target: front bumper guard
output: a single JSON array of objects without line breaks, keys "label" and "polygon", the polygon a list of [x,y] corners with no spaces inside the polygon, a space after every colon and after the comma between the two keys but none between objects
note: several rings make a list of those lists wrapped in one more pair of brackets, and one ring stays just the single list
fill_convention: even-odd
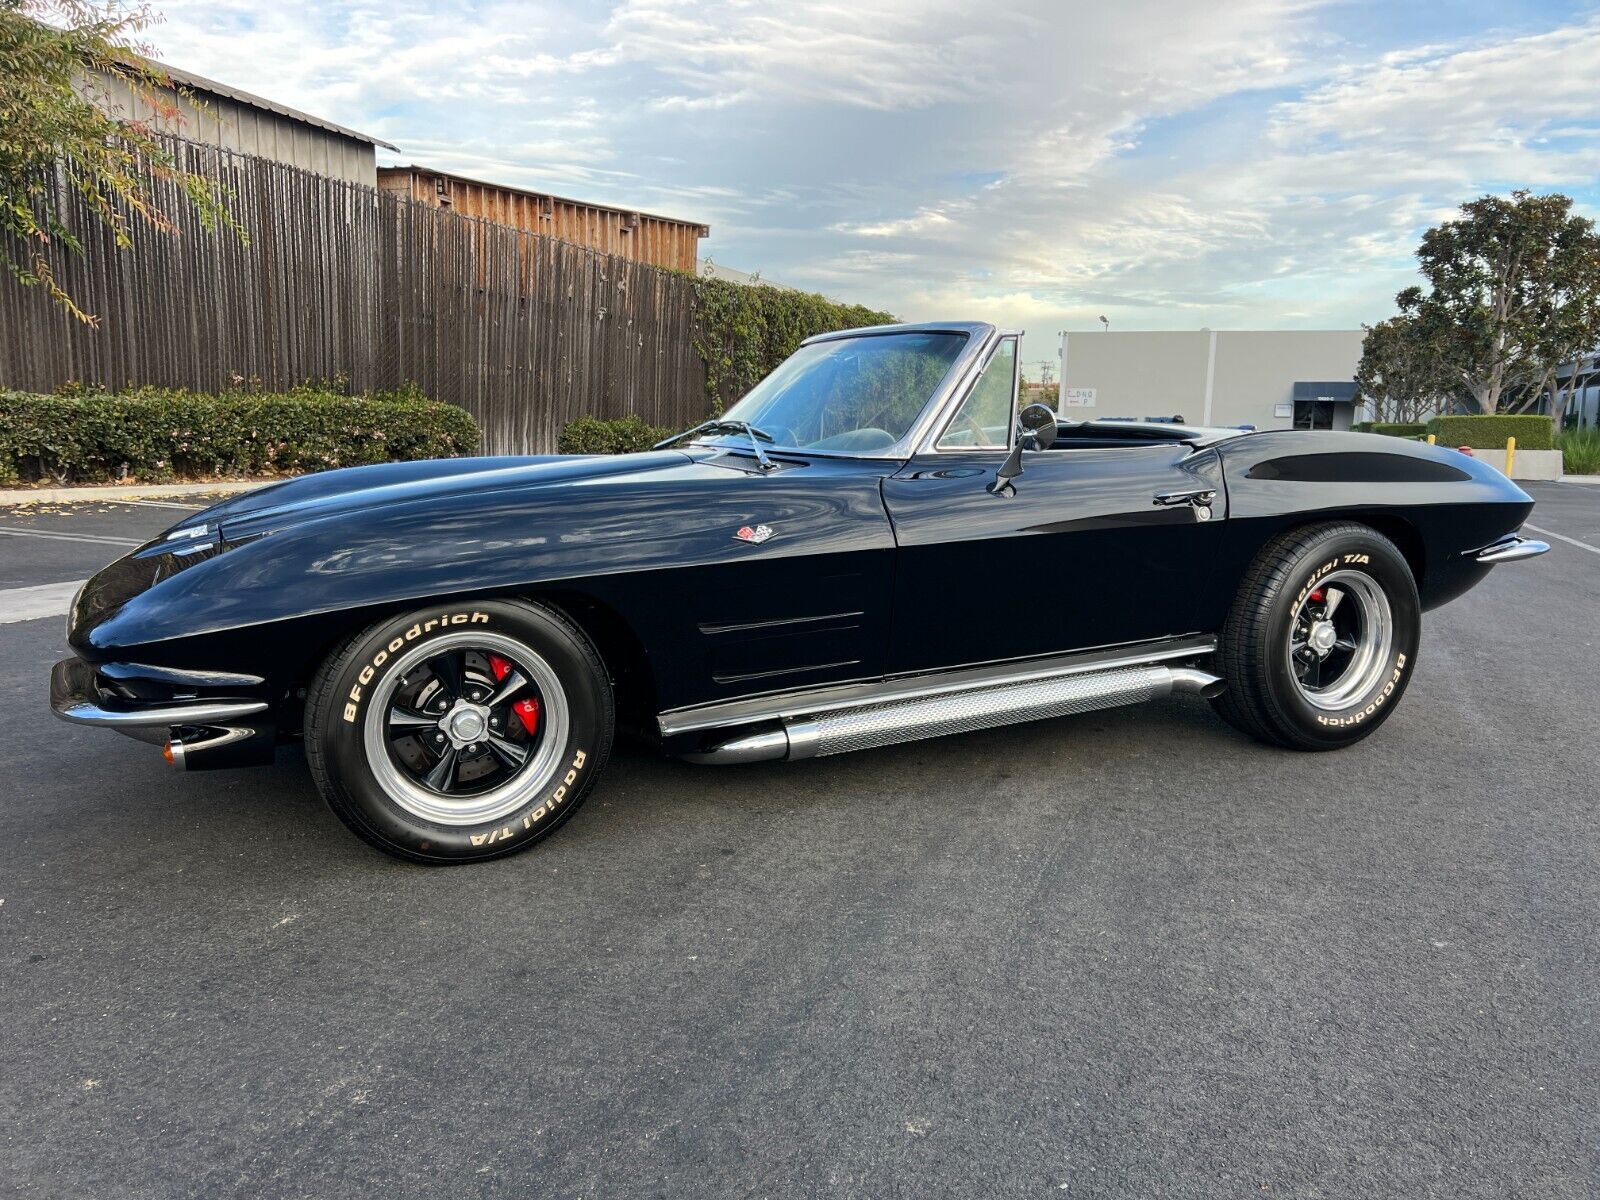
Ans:
[{"label": "front bumper guard", "polygon": [[71,658],[56,663],[51,675],[51,706],[57,716],[69,722],[120,729],[159,728],[224,724],[264,712],[270,707],[267,701],[246,699],[207,699],[179,700],[154,704],[105,699],[95,684],[95,667],[81,659]]},{"label": "front bumper guard", "polygon": [[261,683],[250,676],[208,676],[153,668],[123,667],[116,664],[96,666],[75,657],[56,663],[51,676],[51,707],[59,718],[77,724],[110,728],[141,741],[166,745],[169,762],[182,769],[263,765],[272,761],[277,738],[268,700],[243,697],[201,697],[154,700],[127,699],[110,693],[98,683],[97,672],[109,679],[135,679],[168,683],[204,679],[215,684]]},{"label": "front bumper guard", "polygon": [[1549,544],[1543,541],[1525,538],[1518,534],[1511,534],[1473,553],[1472,556],[1476,562],[1486,565],[1494,565],[1525,560],[1545,554],[1550,550]]}]

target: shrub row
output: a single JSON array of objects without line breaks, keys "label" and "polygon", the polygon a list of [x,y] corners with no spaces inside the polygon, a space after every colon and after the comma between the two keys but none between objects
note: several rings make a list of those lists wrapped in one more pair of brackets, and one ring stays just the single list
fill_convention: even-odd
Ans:
[{"label": "shrub row", "polygon": [[564,427],[558,439],[558,452],[562,454],[623,454],[643,451],[677,431],[663,427],[649,425],[635,414],[621,418],[606,420],[590,416],[576,418]]},{"label": "shrub row", "polygon": [[1438,444],[1453,447],[1465,446],[1475,449],[1502,449],[1508,438],[1515,437],[1519,449],[1544,450],[1554,449],[1552,421],[1549,417],[1535,414],[1440,415],[1427,423],[1426,432],[1434,434]]},{"label": "shrub row", "polygon": [[1584,429],[1569,429],[1562,432],[1557,439],[1557,447],[1563,452],[1563,471],[1568,474],[1579,475],[1600,474],[1600,429],[1592,426]]},{"label": "shrub row", "polygon": [[369,397],[353,397],[301,390],[291,394],[205,394],[143,390],[134,393],[56,396],[0,391],[0,480],[7,482],[43,480],[65,484],[126,479],[146,483],[217,476],[293,473],[380,462],[477,454],[481,437],[472,416],[459,407],[423,398],[414,391]]},{"label": "shrub row", "polygon": [[1352,428],[1357,431],[1404,438],[1420,438],[1425,436],[1428,431],[1427,425],[1423,423],[1373,422],[1364,422]]}]

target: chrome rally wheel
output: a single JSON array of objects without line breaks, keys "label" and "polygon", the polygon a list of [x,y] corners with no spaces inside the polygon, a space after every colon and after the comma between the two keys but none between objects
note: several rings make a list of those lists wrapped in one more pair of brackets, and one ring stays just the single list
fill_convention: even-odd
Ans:
[{"label": "chrome rally wheel", "polygon": [[395,856],[435,863],[481,860],[523,849],[562,824],[587,794],[608,760],[614,722],[611,683],[597,652],[579,627],[557,609],[517,600],[441,602],[437,605],[380,622],[355,636],[326,660],[307,694],[305,751],[318,787],[336,815],[357,835]]},{"label": "chrome rally wheel", "polygon": [[380,784],[400,806],[426,820],[455,826],[495,821],[518,809],[547,783],[561,764],[559,755],[568,735],[569,709],[561,682],[547,661],[527,645],[509,636],[455,632],[433,643],[417,646],[398,658],[367,706],[364,731],[367,757]]},{"label": "chrome rally wheel", "polygon": [[1323,578],[1299,601],[1290,627],[1288,650],[1291,672],[1300,695],[1313,707],[1326,711],[1339,711],[1372,688],[1389,665],[1393,638],[1393,621],[1388,597],[1372,577],[1351,570],[1337,570]]},{"label": "chrome rally wheel", "polygon": [[1332,750],[1361,740],[1385,721],[1399,703],[1414,670],[1421,626],[1421,607],[1411,566],[1394,542],[1368,525],[1346,521],[1300,526],[1268,539],[1243,573],[1234,602],[1223,627],[1215,660],[1227,686],[1211,703],[1230,724],[1260,741],[1301,750]]}]

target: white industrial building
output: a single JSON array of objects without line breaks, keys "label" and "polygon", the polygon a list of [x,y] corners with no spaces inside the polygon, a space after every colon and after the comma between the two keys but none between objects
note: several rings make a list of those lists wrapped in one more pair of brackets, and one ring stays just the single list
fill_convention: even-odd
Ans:
[{"label": "white industrial building", "polygon": [[1360,418],[1354,377],[1361,355],[1364,330],[1252,331],[1107,331],[1064,331],[1060,336],[1061,415],[1083,419],[1183,419],[1186,423],[1211,426],[1347,429]]}]

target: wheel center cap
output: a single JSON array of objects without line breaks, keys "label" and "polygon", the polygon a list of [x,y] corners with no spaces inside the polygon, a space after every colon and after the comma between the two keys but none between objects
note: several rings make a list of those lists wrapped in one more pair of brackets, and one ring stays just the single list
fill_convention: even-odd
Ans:
[{"label": "wheel center cap", "polygon": [[487,719],[480,709],[462,706],[453,711],[443,723],[447,734],[458,744],[470,743],[481,739],[487,731]]},{"label": "wheel center cap", "polygon": [[1337,634],[1332,622],[1324,620],[1314,623],[1309,633],[1308,641],[1313,650],[1320,654],[1325,655],[1333,648],[1337,640]]}]

